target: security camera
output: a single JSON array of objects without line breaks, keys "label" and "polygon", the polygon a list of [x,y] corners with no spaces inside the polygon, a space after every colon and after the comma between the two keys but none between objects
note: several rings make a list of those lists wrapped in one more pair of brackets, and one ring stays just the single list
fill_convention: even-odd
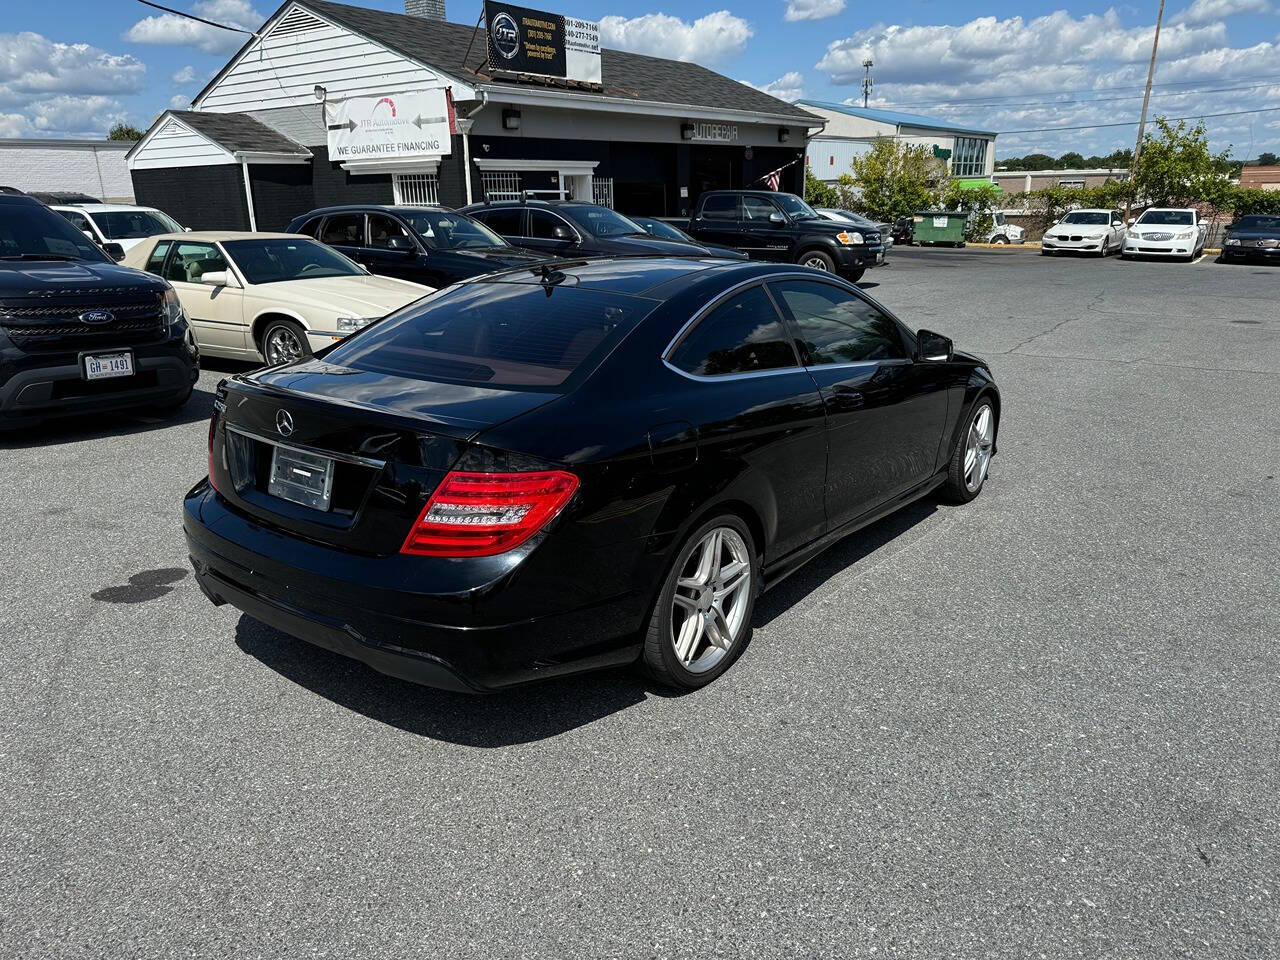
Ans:
[{"label": "security camera", "polygon": [[324,86],[318,84],[314,86],[313,91],[315,99],[320,102],[324,102],[328,93]]}]

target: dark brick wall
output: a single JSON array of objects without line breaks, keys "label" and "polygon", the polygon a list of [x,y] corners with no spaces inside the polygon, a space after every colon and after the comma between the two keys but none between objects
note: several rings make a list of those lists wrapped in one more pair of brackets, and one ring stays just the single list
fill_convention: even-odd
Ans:
[{"label": "dark brick wall", "polygon": [[283,231],[293,218],[314,208],[312,178],[312,164],[288,164],[282,165],[250,164],[250,172],[257,228],[262,231]]},{"label": "dark brick wall", "polygon": [[[462,138],[459,134],[451,137],[451,154],[441,158],[438,169],[439,193],[439,202],[446,207],[460,208],[466,204]],[[476,193],[472,196],[478,200],[480,194]],[[478,178],[475,183],[476,188],[479,184]]]},{"label": "dark brick wall", "polygon": [[234,164],[179,168],[143,169],[132,171],[135,198],[139,205],[157,207],[191,229],[249,230],[249,221],[243,186],[241,168]]},{"label": "dark brick wall", "polygon": [[391,176],[387,174],[375,175],[369,174],[353,175],[342,169],[339,164],[329,162],[326,146],[310,146],[312,152],[313,206],[320,207],[343,204],[380,203],[391,204],[394,198]]}]

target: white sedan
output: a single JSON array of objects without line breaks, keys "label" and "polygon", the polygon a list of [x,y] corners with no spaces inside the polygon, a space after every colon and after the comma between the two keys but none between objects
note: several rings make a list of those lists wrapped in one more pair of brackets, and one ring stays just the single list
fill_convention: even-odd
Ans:
[{"label": "white sedan", "polygon": [[1208,225],[1194,208],[1149,208],[1131,223],[1122,251],[1122,257],[1149,256],[1184,259],[1192,262],[1203,252]]},{"label": "white sedan", "polygon": [[147,238],[129,251],[122,263],[168,279],[178,294],[202,351],[210,355],[276,364],[307,355],[332,344],[369,323],[433,292],[433,288],[394,278],[374,276],[338,252],[307,237],[291,234],[220,232],[175,233]]},{"label": "white sedan", "polygon": [[1102,209],[1079,209],[1070,212],[1046,231],[1042,239],[1042,254],[1046,255],[1062,251],[1088,252],[1103,257],[1112,252],[1122,249],[1127,233],[1122,216],[1119,211]]}]

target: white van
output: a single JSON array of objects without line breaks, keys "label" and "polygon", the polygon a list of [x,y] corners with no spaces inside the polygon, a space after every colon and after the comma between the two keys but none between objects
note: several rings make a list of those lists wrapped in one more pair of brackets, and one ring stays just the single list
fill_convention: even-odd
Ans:
[{"label": "white van", "polygon": [[161,234],[185,232],[185,228],[160,210],[139,206],[94,203],[81,205],[51,205],[50,209],[58,212],[89,238],[100,245],[107,242],[117,243],[126,251],[147,237]]}]

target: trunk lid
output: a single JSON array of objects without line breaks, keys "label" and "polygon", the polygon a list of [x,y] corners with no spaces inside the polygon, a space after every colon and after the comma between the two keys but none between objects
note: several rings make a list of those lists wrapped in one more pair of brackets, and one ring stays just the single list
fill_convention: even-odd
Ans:
[{"label": "trunk lid", "polygon": [[[231,505],[269,527],[362,554],[396,554],[429,497],[480,431],[557,398],[555,394],[498,390],[403,378],[331,365],[316,358],[231,378],[220,386],[214,413],[211,474],[218,491]],[[303,484],[295,488],[281,483],[290,472]],[[325,487],[322,507],[315,502]],[[312,496],[302,488],[312,484]]]}]

